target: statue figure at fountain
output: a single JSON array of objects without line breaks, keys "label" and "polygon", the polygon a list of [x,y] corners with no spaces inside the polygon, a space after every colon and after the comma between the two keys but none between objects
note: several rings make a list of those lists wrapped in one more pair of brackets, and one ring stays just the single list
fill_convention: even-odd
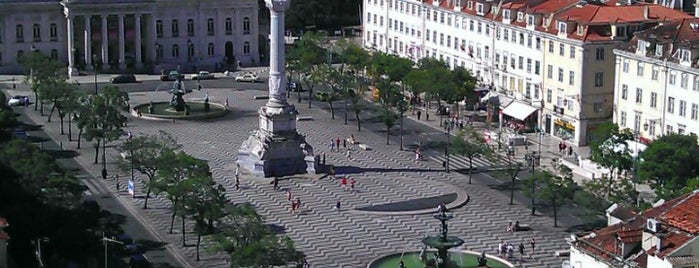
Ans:
[{"label": "statue figure at fountain", "polygon": [[[452,236],[448,236],[448,226],[447,221],[453,218],[453,215],[447,214],[447,206],[443,203],[438,206],[437,214],[433,215],[433,217],[441,222],[440,227],[440,234],[437,236],[428,236],[421,241],[427,246],[438,249],[437,250],[435,258],[432,262],[434,266],[432,267],[443,268],[451,267],[452,262],[448,255],[448,250],[462,245],[464,241],[458,237]],[[428,266],[431,264],[429,261]]]},{"label": "statue figure at fountain", "polygon": [[186,103],[183,98],[184,95],[191,92],[191,90],[187,91],[183,83],[179,77],[173,84],[173,86],[169,91],[169,93],[173,95],[170,102],[170,106],[174,108],[177,112],[185,111],[186,105]]}]

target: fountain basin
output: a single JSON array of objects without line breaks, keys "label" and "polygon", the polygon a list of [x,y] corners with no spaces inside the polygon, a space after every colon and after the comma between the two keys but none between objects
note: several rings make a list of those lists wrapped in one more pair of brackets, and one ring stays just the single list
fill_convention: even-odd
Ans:
[{"label": "fountain basin", "polygon": [[423,243],[428,246],[434,248],[448,248],[446,249],[457,247],[463,244],[464,240],[454,236],[447,236],[447,237],[446,241],[442,241],[441,237],[435,236],[430,236],[432,237],[427,237],[422,240]]},{"label": "fountain basin", "polygon": [[[420,251],[409,251],[411,252],[397,253],[380,257],[370,262],[367,266],[367,268],[394,268],[399,267],[399,263],[402,259],[406,267],[411,268],[417,267],[421,268],[426,266],[419,258]],[[477,259],[480,255],[480,253],[466,250],[455,250],[449,252],[451,260],[460,266],[460,268],[470,267],[478,267],[478,263]],[[513,268],[515,265],[505,260],[498,257],[486,254],[487,260],[488,258],[487,267],[494,268]],[[435,250],[428,250],[427,256],[430,257],[434,254]]]},{"label": "fountain basin", "polygon": [[204,113],[204,102],[194,101],[189,101],[185,103],[190,106],[189,115],[186,115],[184,111],[176,111],[174,107],[171,107],[169,102],[153,102],[153,112],[149,114],[149,107],[150,103],[140,104],[134,107],[131,112],[132,115],[143,119],[158,120],[166,120],[177,119],[188,120],[207,119],[219,117],[226,115],[228,111],[223,105],[216,103],[209,102],[209,111]]}]

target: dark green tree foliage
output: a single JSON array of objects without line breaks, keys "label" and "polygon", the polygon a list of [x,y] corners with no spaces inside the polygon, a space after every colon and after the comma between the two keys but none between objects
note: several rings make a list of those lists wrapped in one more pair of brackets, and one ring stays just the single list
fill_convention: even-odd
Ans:
[{"label": "dark green tree foliage", "polygon": [[414,64],[411,60],[394,55],[381,52],[378,52],[371,55],[369,66],[369,73],[375,81],[379,79],[383,79],[385,78],[392,82],[397,82],[402,81],[405,76],[411,71]]},{"label": "dark green tree foliage", "polygon": [[362,2],[359,0],[336,0],[332,1],[314,0],[304,0],[302,1],[291,1],[290,6],[286,13],[285,20],[287,29],[303,29],[309,26],[314,26],[318,29],[333,30],[346,26],[359,25],[359,9]]},{"label": "dark green tree foliage", "polygon": [[381,121],[386,127],[386,144],[389,145],[390,131],[392,127],[396,125],[396,121],[398,120],[398,115],[393,111],[387,107],[384,107],[381,111],[379,116],[381,120]]},{"label": "dark green tree foliage", "polygon": [[479,157],[490,157],[491,153],[490,148],[483,137],[473,127],[467,127],[453,138],[450,148],[452,153],[454,154],[463,156],[469,159],[469,183],[471,185],[473,169],[473,159]]},{"label": "dark green tree foliage", "polygon": [[37,104],[42,103],[40,100],[46,99],[41,95],[44,93],[50,92],[58,81],[65,81],[67,75],[66,75],[63,64],[37,51],[31,51],[22,56],[19,61],[25,68],[26,77],[25,78],[25,82],[30,84],[31,89],[34,93],[35,107],[35,111],[37,108]]},{"label": "dark green tree foliage", "polygon": [[0,143],[6,142],[10,140],[13,136],[14,130],[18,125],[17,119],[14,113],[10,108],[10,110],[2,109],[0,107]]},{"label": "dark green tree foliage", "polygon": [[183,194],[182,201],[184,212],[194,220],[194,230],[197,235],[196,252],[196,261],[200,260],[199,250],[202,236],[213,232],[213,223],[224,216],[225,212],[224,209],[228,201],[225,195],[225,189],[221,184],[216,184],[210,176],[198,174],[197,176],[191,177],[181,182],[184,189]]},{"label": "dark green tree foliage", "polygon": [[699,177],[699,147],[697,143],[697,137],[694,135],[671,134],[662,136],[649,145],[644,152],[641,153],[641,162],[639,163],[638,174],[640,178],[648,182],[654,190],[658,198],[662,198],[668,200],[677,197],[683,193],[682,191],[691,179]]}]

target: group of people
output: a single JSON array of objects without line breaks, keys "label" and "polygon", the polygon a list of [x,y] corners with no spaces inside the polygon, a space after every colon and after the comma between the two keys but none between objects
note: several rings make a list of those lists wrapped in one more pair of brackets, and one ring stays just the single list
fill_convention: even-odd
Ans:
[{"label": "group of people", "polygon": [[355,179],[348,176],[341,176],[340,179],[340,185],[343,190],[343,191],[347,191],[354,192],[356,181]]},{"label": "group of people", "polygon": [[573,154],[573,147],[571,146],[566,145],[564,142],[560,142],[558,148],[559,146],[559,153],[565,153],[567,157],[568,156],[572,156]]},{"label": "group of people", "polygon": [[[513,259],[515,255],[515,245],[509,242],[502,241],[498,245],[497,252],[499,257],[509,259]],[[524,257],[525,251],[525,246],[523,241],[517,247],[521,261]],[[530,243],[531,251],[534,252],[536,244],[536,240],[533,238],[531,238]]]},{"label": "group of people", "polygon": [[301,202],[300,198],[298,197],[294,200],[290,189],[286,191],[286,195],[287,203],[288,201],[291,205],[291,209],[292,213],[295,213],[300,212]]},{"label": "group of people", "polygon": [[[351,158],[351,150],[347,145],[347,139],[342,140],[338,137],[334,139],[331,139],[329,146],[331,152],[340,152],[340,145],[342,142],[342,147],[346,152],[347,158]],[[350,143],[354,143],[354,138],[353,135],[350,139]]]}]

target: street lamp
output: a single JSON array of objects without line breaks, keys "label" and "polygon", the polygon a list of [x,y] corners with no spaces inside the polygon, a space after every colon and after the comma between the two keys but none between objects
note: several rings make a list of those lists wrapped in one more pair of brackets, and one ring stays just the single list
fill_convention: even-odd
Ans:
[{"label": "street lamp", "polygon": [[404,138],[403,127],[403,120],[405,109],[405,100],[402,98],[404,98],[403,96],[399,103],[400,115],[400,151],[403,151]]},{"label": "street lamp", "polygon": [[444,127],[446,132],[445,133],[447,140],[447,145],[445,150],[445,154],[446,160],[444,163],[445,170],[448,174],[450,171],[449,167],[450,157],[450,137],[451,139],[450,131],[451,131],[453,127],[446,119],[443,124]]},{"label": "street lamp", "polygon": [[[38,110],[39,99],[38,101],[36,90],[35,93],[35,107],[34,105],[35,111]],[[32,53],[32,54],[39,51],[38,50],[33,44],[30,49],[30,50]],[[33,81],[33,69],[34,68],[30,69],[30,81]],[[43,108],[41,112],[43,116]]]},{"label": "street lamp", "polygon": [[120,241],[113,239],[107,238],[104,233],[101,234],[103,235],[102,239],[104,247],[104,259],[105,257],[104,263],[104,267],[107,268],[108,268],[108,243],[111,243],[123,245],[124,243]]},{"label": "street lamp", "polygon": [[160,58],[160,54],[161,46],[160,44],[156,42],[155,45],[155,52],[156,56],[155,58],[156,64],[159,64]]},{"label": "street lamp", "polygon": [[129,151],[130,162],[131,180],[134,180],[134,165],[133,148],[134,146],[132,142],[133,136],[131,132],[128,132]]},{"label": "street lamp", "polygon": [[94,72],[94,84],[95,88],[94,89],[94,94],[97,95],[98,93],[98,88],[97,77],[98,71],[97,66],[98,68],[97,59],[97,55],[95,54],[92,55],[92,60]]},{"label": "street lamp", "polygon": [[[525,161],[527,161],[531,168],[532,176],[535,171],[535,167],[540,164],[540,156],[541,155],[536,152],[533,152],[525,154]],[[535,183],[531,182],[531,216],[535,215]]]}]

